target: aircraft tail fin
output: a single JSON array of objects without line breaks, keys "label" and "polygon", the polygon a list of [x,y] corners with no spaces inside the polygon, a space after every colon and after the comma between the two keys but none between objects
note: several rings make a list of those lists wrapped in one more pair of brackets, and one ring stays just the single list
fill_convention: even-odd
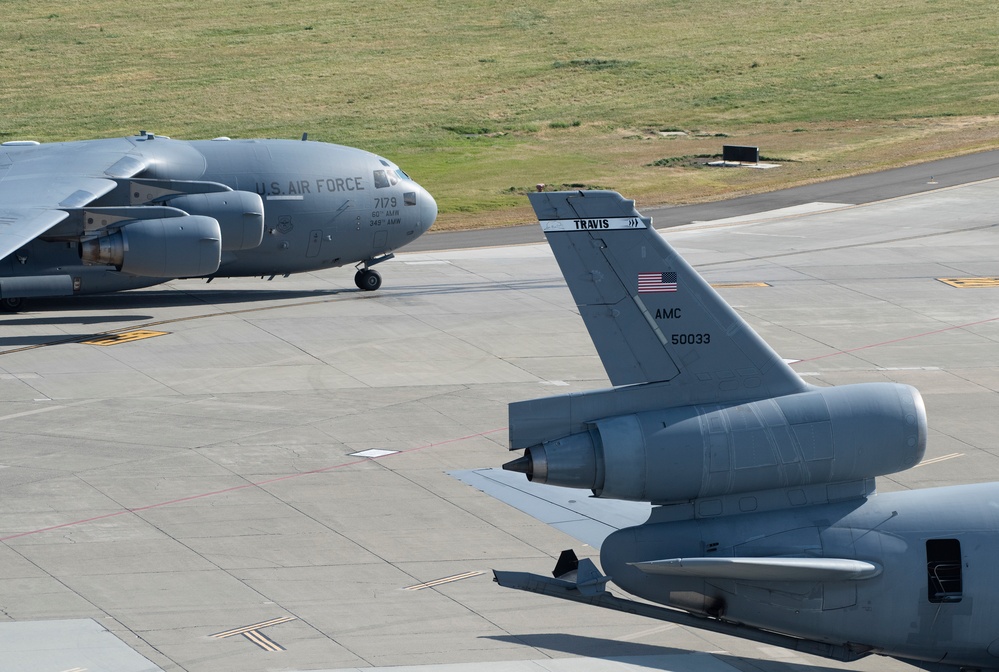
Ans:
[{"label": "aircraft tail fin", "polygon": [[661,383],[657,396],[660,407],[779,396],[807,389],[802,380],[651,226],[651,219],[642,216],[631,201],[612,191],[532,192],[529,198],[613,386],[643,383]]}]

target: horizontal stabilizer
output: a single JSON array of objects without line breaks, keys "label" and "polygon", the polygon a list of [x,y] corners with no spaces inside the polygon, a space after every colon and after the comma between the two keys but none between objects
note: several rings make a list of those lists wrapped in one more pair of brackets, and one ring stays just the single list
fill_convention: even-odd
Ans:
[{"label": "horizontal stabilizer", "polygon": [[810,582],[851,581],[868,579],[878,576],[883,569],[879,564],[853,559],[831,558],[736,557],[728,557],[702,558],[680,558],[629,563],[647,574],[736,580]]},{"label": "horizontal stabilizer", "polygon": [[529,482],[520,474],[499,469],[479,469],[449,472],[451,476],[557,529],[594,548],[600,548],[604,539],[616,530],[642,524],[648,520],[652,507],[647,503],[598,499],[587,497],[578,490]]}]

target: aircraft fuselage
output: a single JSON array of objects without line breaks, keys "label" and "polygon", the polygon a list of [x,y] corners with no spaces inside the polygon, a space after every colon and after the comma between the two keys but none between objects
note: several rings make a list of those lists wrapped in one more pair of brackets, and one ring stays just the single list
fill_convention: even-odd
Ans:
[{"label": "aircraft fuselage", "polygon": [[[991,483],[889,493],[839,502],[779,510],[648,524],[616,531],[602,544],[601,563],[605,573],[626,591],[656,602],[810,640],[861,645],[893,657],[985,668],[999,667],[999,563],[999,484]],[[851,558],[878,563],[881,574],[864,580],[823,582],[768,582],[653,575],[642,572],[628,563],[684,557],[818,557]]]},{"label": "aircraft fuselage", "polygon": [[[70,217],[0,261],[0,278],[72,277],[73,294],[99,293],[154,285],[178,277],[274,276],[356,264],[366,270],[429,229],[437,215],[435,199],[390,161],[363,150],[325,143],[282,140],[228,140],[182,141],[146,134],[135,137],[40,145],[4,146],[0,152],[0,163],[51,165],[58,180],[88,179],[103,185],[113,179],[118,186],[78,207],[64,207]],[[123,229],[125,237],[118,244],[126,259],[135,254],[135,221],[144,220],[146,211],[170,225],[173,216],[196,215],[221,221],[221,253],[216,247],[217,263],[199,267],[199,272],[185,274],[132,272],[120,262],[88,259],[83,248],[89,240],[94,251]],[[26,293],[17,294],[11,286],[5,286],[3,296],[47,296],[45,287],[34,288],[28,280]],[[166,235],[160,246],[165,257],[188,255]],[[110,214],[109,223],[101,226],[101,218]],[[60,165],[65,165],[66,175],[58,175]]]},{"label": "aircraft fuselage", "polygon": [[430,195],[391,163],[365,151],[331,145],[274,140],[270,141],[198,141],[190,144],[206,158],[207,165],[202,179],[220,182],[237,190],[256,192],[264,201],[265,217],[263,242],[257,248],[224,254],[217,276],[250,276],[301,272],[345,265],[376,258],[406,245],[427,230],[436,217],[437,207]]}]

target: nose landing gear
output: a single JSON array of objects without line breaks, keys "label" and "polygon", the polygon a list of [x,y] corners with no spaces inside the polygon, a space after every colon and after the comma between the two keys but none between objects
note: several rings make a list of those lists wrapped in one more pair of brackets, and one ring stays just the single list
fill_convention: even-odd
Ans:
[{"label": "nose landing gear", "polygon": [[389,253],[380,257],[369,259],[358,264],[356,273],[354,277],[355,285],[360,289],[366,291],[373,291],[379,289],[382,283],[381,275],[369,267],[394,258],[394,253]]},{"label": "nose landing gear", "polygon": [[381,286],[382,280],[381,276],[377,271],[370,269],[359,269],[354,277],[354,282],[359,289],[367,291],[372,291],[376,290]]}]

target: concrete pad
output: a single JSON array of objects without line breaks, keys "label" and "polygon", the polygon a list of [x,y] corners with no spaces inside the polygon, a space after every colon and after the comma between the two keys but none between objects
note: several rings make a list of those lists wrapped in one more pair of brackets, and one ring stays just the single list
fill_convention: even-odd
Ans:
[{"label": "concrete pad", "polygon": [[[564,547],[591,558],[593,550],[448,476],[446,472],[496,466],[509,459],[505,429],[508,402],[606,386],[607,379],[546,245],[404,254],[384,267],[385,285],[374,295],[352,290],[350,270],[334,270],[262,284],[259,280],[177,281],[156,289],[68,302],[0,319],[0,441],[5,446],[0,462],[0,611],[16,625],[35,619],[91,619],[159,668],[192,672],[346,669],[455,665],[454,670],[767,670],[789,672],[807,668],[899,671],[913,668],[879,657],[845,666],[717,635],[503,589],[491,583],[491,568],[546,572]],[[999,390],[999,289],[959,289],[937,281],[938,276],[999,276],[993,214],[999,207],[996,184],[985,183],[868,206],[799,211],[671,229],[666,235],[711,282],[762,282],[768,286],[727,287],[719,290],[809,381],[825,385],[888,379],[919,386],[929,408],[930,441],[924,465],[879,481],[882,491],[991,479],[999,454],[993,416]],[[159,328],[165,336],[104,347],[66,341],[125,327]],[[283,618],[259,631],[282,650],[266,650],[241,634],[222,638],[212,635]],[[352,455],[368,449],[399,452],[370,457]],[[406,590],[439,579],[435,587]]]}]

